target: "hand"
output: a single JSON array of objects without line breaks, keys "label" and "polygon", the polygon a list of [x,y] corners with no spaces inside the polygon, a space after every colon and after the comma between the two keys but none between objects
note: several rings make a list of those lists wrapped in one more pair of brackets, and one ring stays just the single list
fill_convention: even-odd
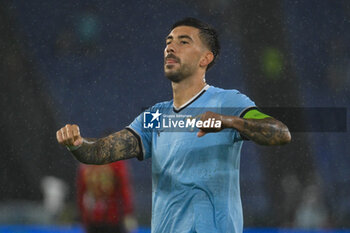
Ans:
[{"label": "hand", "polygon": [[56,133],[56,137],[59,144],[64,145],[70,147],[77,147],[83,144],[83,139],[80,134],[80,131],[78,126],[74,124],[73,125],[67,124],[67,125],[63,127],[59,130]]},{"label": "hand", "polygon": [[123,221],[124,227],[128,233],[135,232],[135,231],[138,227],[138,223],[136,218],[132,215],[131,214],[127,214],[124,218]]},{"label": "hand", "polygon": [[210,119],[221,122],[220,127],[215,127],[216,124],[214,124],[213,128],[211,124],[210,123],[209,127],[203,127],[199,128],[200,130],[197,134],[198,137],[202,137],[203,136],[207,133],[213,132],[217,132],[221,131],[224,127],[223,126],[223,117],[225,116],[216,113],[214,112],[208,111],[200,115],[200,120],[203,122]]}]

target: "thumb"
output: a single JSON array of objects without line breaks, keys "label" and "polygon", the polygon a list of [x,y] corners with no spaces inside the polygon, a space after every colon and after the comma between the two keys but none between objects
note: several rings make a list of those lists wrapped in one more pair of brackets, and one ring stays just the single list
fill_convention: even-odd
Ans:
[{"label": "thumb", "polygon": [[80,137],[76,139],[73,144],[75,146],[79,146],[83,144],[83,139],[84,138]]},{"label": "thumb", "polygon": [[197,133],[198,138],[199,137],[201,137],[205,135],[207,133],[201,130]]}]

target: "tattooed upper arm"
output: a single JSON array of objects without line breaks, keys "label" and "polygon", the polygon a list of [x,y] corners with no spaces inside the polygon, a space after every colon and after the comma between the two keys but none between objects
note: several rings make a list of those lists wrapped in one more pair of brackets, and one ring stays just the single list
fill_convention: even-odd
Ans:
[{"label": "tattooed upper arm", "polygon": [[127,129],[124,129],[120,131],[103,138],[93,140],[89,140],[88,143],[84,143],[80,148],[72,152],[77,159],[81,162],[89,164],[104,164],[114,162],[120,160],[127,159],[135,157],[140,157],[142,154],[141,146],[138,139],[132,132]]}]

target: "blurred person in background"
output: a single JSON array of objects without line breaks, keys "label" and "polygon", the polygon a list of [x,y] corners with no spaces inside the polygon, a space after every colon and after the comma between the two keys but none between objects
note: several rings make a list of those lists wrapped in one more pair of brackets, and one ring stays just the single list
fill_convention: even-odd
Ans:
[{"label": "blurred person in background", "polygon": [[64,209],[65,205],[65,200],[69,191],[68,186],[63,180],[57,177],[51,176],[45,176],[41,181],[41,187],[43,194],[43,202],[44,208],[46,212],[47,217],[50,221],[54,222],[59,220]]},{"label": "blurred person in background", "polygon": [[132,191],[130,185],[126,161],[120,161],[101,166],[81,164],[78,171],[77,180],[77,192],[79,209],[83,225],[87,233],[96,233],[100,232],[107,233],[127,233],[131,232],[137,228],[137,222],[133,215],[133,208]]},{"label": "blurred person in background", "polygon": [[323,199],[322,194],[320,187],[315,184],[311,184],[302,191],[301,196],[302,200],[298,206],[295,214],[294,225],[296,228],[309,229],[315,229],[326,228],[330,226],[330,221],[328,211]]}]

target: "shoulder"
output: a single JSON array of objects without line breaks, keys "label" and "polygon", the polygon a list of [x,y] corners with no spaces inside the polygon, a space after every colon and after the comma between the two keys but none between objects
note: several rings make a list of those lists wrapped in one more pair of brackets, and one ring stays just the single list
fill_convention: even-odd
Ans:
[{"label": "shoulder", "polygon": [[126,161],[122,160],[121,160],[119,161],[118,161],[108,164],[110,167],[116,168],[123,167],[124,166]]},{"label": "shoulder", "polygon": [[209,86],[211,87],[207,90],[213,95],[222,98],[232,99],[249,98],[244,94],[239,91],[240,90],[232,89],[225,89],[212,86]]},{"label": "shoulder", "polygon": [[115,162],[109,164],[109,165],[113,170],[117,172],[121,170],[124,170],[126,165],[126,161],[122,160]]},{"label": "shoulder", "polygon": [[212,87],[207,90],[213,95],[209,97],[214,100],[217,104],[219,106],[222,108],[227,108],[227,109],[230,113],[232,116],[232,108],[234,112],[233,115],[239,115],[240,112],[244,111],[244,109],[251,107],[255,107],[255,103],[248,97],[246,95],[235,89],[225,89],[214,87]]},{"label": "shoulder", "polygon": [[170,100],[172,101],[165,101],[157,103],[151,107],[149,108],[147,109],[151,111],[153,111],[154,110],[168,108],[172,106],[172,102],[174,101]]}]

